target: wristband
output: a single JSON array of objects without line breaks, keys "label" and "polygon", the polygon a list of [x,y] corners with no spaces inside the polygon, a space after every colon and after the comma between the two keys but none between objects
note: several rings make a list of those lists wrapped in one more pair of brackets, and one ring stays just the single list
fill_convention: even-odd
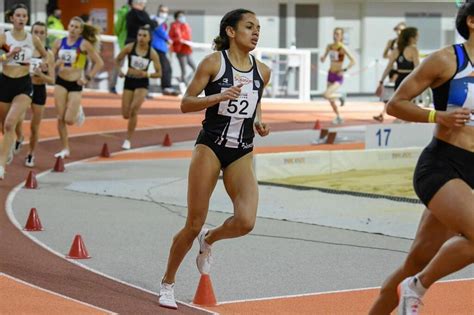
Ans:
[{"label": "wristband", "polygon": [[348,68],[344,68],[343,71],[343,72],[347,72]]},{"label": "wristband", "polygon": [[5,61],[7,60],[7,58],[6,54],[3,54],[1,57],[2,60]]},{"label": "wristband", "polygon": [[436,121],[436,110],[431,110],[429,113],[428,118],[428,122],[431,123],[435,123]]}]

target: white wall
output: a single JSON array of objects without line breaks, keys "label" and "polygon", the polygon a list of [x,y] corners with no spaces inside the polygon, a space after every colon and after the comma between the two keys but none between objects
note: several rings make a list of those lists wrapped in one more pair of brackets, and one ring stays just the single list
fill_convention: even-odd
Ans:
[{"label": "white wall", "polygon": [[372,2],[362,6],[361,17],[362,15],[361,31],[363,37],[361,49],[362,51],[362,67],[366,67],[375,60],[380,60],[379,67],[372,67],[361,73],[361,92],[371,92],[375,90],[377,82],[381,75],[386,64],[386,60],[381,58],[385,46],[388,40],[396,36],[392,28],[399,22],[405,20],[405,14],[411,12],[442,13],[442,27],[443,31],[450,30],[454,30],[454,17],[457,11],[454,3],[428,3],[411,3],[407,4],[387,2],[389,3],[376,3]]},{"label": "white wall", "polygon": [[[352,73],[361,71],[360,75],[350,77],[346,80],[345,89],[349,92],[373,92],[377,83],[386,64],[386,60],[381,58],[387,40],[394,37],[393,26],[404,19],[407,12],[441,13],[442,43],[446,44],[445,32],[454,30],[454,17],[457,11],[454,2],[421,0],[415,1],[405,1],[383,0],[377,1],[358,0],[287,0],[288,9],[287,30],[287,37],[288,45],[296,36],[294,12],[294,4],[312,3],[319,4],[320,13],[318,34],[319,46],[314,48],[323,48],[332,41],[332,30],[338,25],[350,30],[350,43],[349,47],[357,57],[358,64]],[[205,12],[203,31],[204,42],[211,43],[213,39],[218,33],[220,20],[225,12],[235,9],[236,5],[230,1],[214,0],[180,0],[168,1],[148,0],[147,11],[151,14],[156,14],[158,5],[162,2],[168,5],[171,11],[182,10],[200,10]],[[252,9],[258,15],[262,29],[259,47],[279,47],[279,24],[278,9],[283,0],[240,0],[237,6]],[[47,0],[32,0],[32,22],[46,19],[45,9]],[[322,91],[325,87],[325,75],[320,73],[318,91]],[[125,0],[115,0],[115,8],[118,9],[128,1]],[[320,70],[327,70],[328,64],[318,65]],[[0,1],[0,14],[4,11],[4,1]],[[379,61],[377,66],[372,66],[375,60]]]}]

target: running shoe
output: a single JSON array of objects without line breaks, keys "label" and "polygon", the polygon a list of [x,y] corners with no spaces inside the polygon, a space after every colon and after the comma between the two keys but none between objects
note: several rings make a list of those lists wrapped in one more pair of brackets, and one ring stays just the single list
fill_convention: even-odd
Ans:
[{"label": "running shoe", "polygon": [[28,167],[33,168],[35,165],[35,159],[34,155],[30,154],[28,154],[25,159],[25,166]]},{"label": "running shoe", "polygon": [[338,116],[339,117],[334,118],[332,122],[332,124],[337,125],[339,125],[343,123],[344,122],[343,118],[342,118]]},{"label": "running shoe", "polygon": [[399,284],[398,289],[399,302],[398,309],[398,315],[419,315],[420,309],[423,304],[421,298],[411,287],[410,282],[413,281],[414,277],[407,278]]},{"label": "running shoe", "polygon": [[126,150],[130,150],[131,148],[131,144],[129,140],[125,140],[122,145],[122,149]]},{"label": "running shoe", "polygon": [[82,105],[80,105],[76,121],[77,126],[80,127],[84,124],[86,117],[84,112],[83,109]]},{"label": "running shoe", "polygon": [[64,159],[70,156],[70,152],[69,149],[64,149],[54,155],[55,158],[60,157]]},{"label": "running shoe", "polygon": [[24,139],[23,137],[20,138],[15,141],[14,152],[14,154],[18,154],[20,152],[22,145],[22,143]]},{"label": "running shoe", "polygon": [[174,284],[161,283],[160,287],[159,296],[159,304],[160,306],[165,308],[176,309],[178,308],[175,300],[174,293]]},{"label": "running shoe", "polygon": [[340,101],[340,107],[343,107],[345,104],[347,95],[345,94],[347,93],[341,93],[341,95],[339,99]]},{"label": "running shoe", "polygon": [[212,246],[208,244],[205,242],[205,238],[209,230],[204,228],[205,229],[202,229],[198,236],[198,240],[200,249],[199,253],[196,259],[197,268],[201,274],[209,274],[210,272],[211,266],[213,261],[211,253]]},{"label": "running shoe", "polygon": [[384,121],[384,118],[382,114],[375,116],[373,116],[373,119],[377,121],[382,122]]}]

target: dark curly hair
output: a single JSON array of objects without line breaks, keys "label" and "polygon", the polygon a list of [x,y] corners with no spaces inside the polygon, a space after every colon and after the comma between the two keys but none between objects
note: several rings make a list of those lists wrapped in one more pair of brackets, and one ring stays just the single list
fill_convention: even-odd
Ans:
[{"label": "dark curly hair", "polygon": [[226,32],[227,27],[231,27],[234,29],[236,29],[238,23],[242,18],[243,14],[256,14],[250,10],[244,9],[236,9],[225,14],[221,20],[220,25],[219,35],[214,40],[214,46],[215,50],[219,51],[226,50],[230,48],[230,42]]},{"label": "dark curly hair", "polygon": [[466,22],[468,16],[470,16],[474,15],[474,1],[472,0],[467,0],[459,9],[457,14],[456,21],[456,28],[458,32],[463,38],[467,40],[469,38],[470,32],[469,34],[469,29]]}]

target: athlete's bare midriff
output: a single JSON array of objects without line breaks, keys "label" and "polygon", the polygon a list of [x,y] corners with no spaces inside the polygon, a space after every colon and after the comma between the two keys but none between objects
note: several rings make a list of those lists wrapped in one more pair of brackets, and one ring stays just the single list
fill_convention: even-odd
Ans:
[{"label": "athlete's bare midriff", "polygon": [[4,64],[3,67],[3,74],[8,77],[13,78],[18,78],[23,77],[29,75],[29,66],[10,65]]},{"label": "athlete's bare midriff", "polygon": [[435,132],[435,137],[441,140],[468,151],[474,152],[474,126],[466,126],[458,128],[448,128],[441,125],[438,125]]},{"label": "athlete's bare midriff", "polygon": [[79,80],[81,78],[83,69],[78,69],[70,67],[63,67],[63,69],[60,69],[58,73],[58,76],[67,81],[71,81],[71,82]]}]

